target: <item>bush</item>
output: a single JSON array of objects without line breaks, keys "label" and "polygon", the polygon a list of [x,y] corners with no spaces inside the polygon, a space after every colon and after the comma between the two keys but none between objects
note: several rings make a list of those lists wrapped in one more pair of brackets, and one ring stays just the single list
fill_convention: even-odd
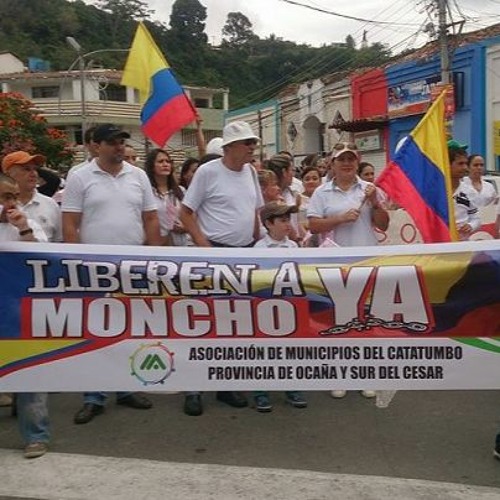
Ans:
[{"label": "bush", "polygon": [[57,169],[61,166],[71,164],[74,154],[65,132],[49,126],[45,118],[36,110],[31,102],[22,95],[17,93],[0,93],[0,159],[10,152],[21,150],[32,154],[37,153],[45,156],[47,166]]}]

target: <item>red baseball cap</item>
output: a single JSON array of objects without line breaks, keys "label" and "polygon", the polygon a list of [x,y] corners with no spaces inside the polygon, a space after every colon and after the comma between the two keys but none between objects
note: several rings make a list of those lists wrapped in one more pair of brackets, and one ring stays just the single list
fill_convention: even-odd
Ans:
[{"label": "red baseball cap", "polygon": [[12,167],[16,165],[25,165],[32,162],[38,166],[42,166],[46,160],[44,156],[39,154],[31,155],[24,151],[18,151],[11,153],[7,154],[3,159],[1,164],[3,173],[8,174],[8,170]]}]

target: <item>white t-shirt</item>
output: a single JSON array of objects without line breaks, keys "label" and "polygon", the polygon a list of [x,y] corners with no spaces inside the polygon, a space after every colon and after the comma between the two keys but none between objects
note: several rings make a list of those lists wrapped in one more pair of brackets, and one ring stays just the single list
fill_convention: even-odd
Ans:
[{"label": "white t-shirt", "polygon": [[[297,205],[297,199],[300,195],[299,193],[295,192],[292,187],[282,190],[282,196],[285,202],[289,206],[293,206]],[[298,236],[301,236],[302,231],[301,231],[299,223],[299,218],[298,213],[291,213],[290,216],[290,220],[293,228]]]},{"label": "white t-shirt", "polygon": [[192,181],[182,202],[187,207],[196,213],[198,223],[201,230],[207,239],[223,244],[238,247],[246,246],[252,244],[256,212],[263,204],[263,200],[259,184],[254,169],[247,163],[240,172],[231,170],[224,165],[222,159],[215,159],[199,167]]},{"label": "white t-shirt", "polygon": [[35,191],[33,198],[27,203],[21,207],[23,211],[29,219],[35,221],[40,225],[47,237],[49,242],[62,242],[62,231],[61,212],[60,208],[53,199],[40,193]]},{"label": "white t-shirt", "polygon": [[88,164],[92,161],[92,158],[87,157],[84,161],[75,165],[70,168],[66,175],[66,179],[67,181],[72,174],[84,166]]},{"label": "white t-shirt", "polygon": [[[332,232],[334,242],[341,246],[369,246],[378,244],[372,221],[372,208],[369,202],[362,203],[365,198],[365,188],[371,184],[357,177],[355,184],[349,190],[344,191],[331,181],[321,185],[315,190],[310,199],[307,214],[308,218],[316,217],[321,218],[339,215],[346,212],[351,209],[361,209],[359,218],[354,222],[343,223],[335,226]],[[378,203],[383,204],[384,200],[382,195],[378,189],[377,194]]]},{"label": "white t-shirt", "polygon": [[[11,224],[3,221],[0,225],[0,242],[6,242],[21,241],[18,228]],[[29,227],[33,230],[33,235],[37,242],[41,242],[43,243],[48,241],[47,237],[40,225],[35,221],[28,219],[27,223]]]},{"label": "white t-shirt", "polygon": [[462,182],[460,184],[453,194],[453,202],[455,213],[455,221],[457,226],[462,226],[468,223],[474,231],[478,230],[481,226],[481,221],[477,207],[471,199],[472,198],[471,191],[473,188]]},{"label": "white t-shirt", "polygon": [[462,183],[469,188],[468,194],[472,202],[479,208],[484,207],[493,203],[498,199],[498,196],[493,185],[489,182],[481,180],[481,187],[480,191],[477,190],[468,176],[467,176],[462,179]]},{"label": "white t-shirt", "polygon": [[283,239],[278,241],[273,238],[268,234],[254,244],[254,248],[299,248],[296,242],[287,237]]},{"label": "white t-shirt", "polygon": [[294,177],[292,178],[291,187],[290,185],[291,190],[299,194],[303,193],[304,189],[302,181],[296,177]]},{"label": "white t-shirt", "polygon": [[63,195],[62,212],[81,213],[80,238],[81,243],[105,244],[142,245],[145,237],[142,217],[143,213],[156,210],[157,204],[148,177],[144,171],[124,162],[121,170],[118,175],[113,176],[99,168],[96,159],[76,170],[67,181]]},{"label": "white t-shirt", "polygon": [[[170,234],[174,246],[187,246],[192,244],[192,241],[187,233],[176,233],[171,231],[175,223],[180,223],[179,218],[179,213],[182,202],[170,191],[164,195],[160,195],[155,190],[154,192],[155,197],[157,204],[157,208],[160,227],[160,233],[162,237],[166,236]],[[180,185],[180,189],[185,193],[185,188]]]}]

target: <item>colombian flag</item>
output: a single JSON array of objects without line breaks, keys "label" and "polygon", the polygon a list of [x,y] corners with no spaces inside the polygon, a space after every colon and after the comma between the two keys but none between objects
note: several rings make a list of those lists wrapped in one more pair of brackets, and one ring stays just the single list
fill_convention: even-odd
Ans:
[{"label": "colombian flag", "polygon": [[168,63],[145,26],[140,21],[135,35],[124,70],[121,85],[133,87],[139,90],[143,107],[141,113],[141,122],[143,133],[158,145],[163,146],[174,133],[196,119],[196,113],[192,104],[175,78]]},{"label": "colombian flag", "polygon": [[423,118],[407,138],[391,162],[380,175],[376,184],[385,191],[388,196],[407,211],[420,231],[425,243],[456,241],[457,237],[454,216],[449,161],[445,130],[445,108],[444,99],[444,91],[432,105]]}]

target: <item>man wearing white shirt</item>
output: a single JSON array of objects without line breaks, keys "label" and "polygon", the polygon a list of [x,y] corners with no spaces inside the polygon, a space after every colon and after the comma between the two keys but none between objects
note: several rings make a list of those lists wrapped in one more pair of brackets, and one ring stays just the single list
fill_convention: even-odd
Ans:
[{"label": "man wearing white shirt", "polygon": [[62,229],[60,208],[53,199],[38,192],[37,189],[38,178],[37,169],[45,162],[45,158],[40,154],[31,155],[24,151],[16,151],[5,156],[2,162],[2,172],[11,177],[17,182],[20,191],[18,201],[23,211],[29,219],[36,221],[42,228],[50,242],[58,242],[62,241]]},{"label": "man wearing white shirt", "polygon": [[[95,128],[93,135],[97,156],[68,176],[62,202],[64,242],[70,243],[138,245],[160,245],[160,231],[155,199],[148,177],[144,171],[124,161],[125,141],[130,135],[112,124],[104,124]],[[86,392],[84,396],[84,404],[74,417],[75,424],[85,424],[104,411],[104,406],[107,395],[102,392]],[[149,409],[153,405],[146,397],[137,393],[117,393],[117,403],[138,409]]]},{"label": "man wearing white shirt", "polygon": [[[24,454],[25,458],[36,458],[46,454],[50,437],[47,393],[22,392],[16,394],[16,404],[19,430],[25,443]],[[18,206],[19,188],[15,180],[10,177],[0,173],[0,242],[16,241],[25,242],[46,242],[47,238],[41,228],[36,222],[29,220]]]},{"label": "man wearing white shirt", "polygon": [[[247,122],[237,121],[224,126],[222,145],[224,156],[201,165],[197,170],[182,202],[180,213],[180,221],[191,236],[195,245],[202,247],[251,247],[260,234],[258,212],[263,203],[262,196],[256,173],[251,164],[255,148],[259,139],[255,134]],[[198,416],[203,412],[200,392],[191,392],[186,395],[184,410],[187,415]],[[218,400],[231,406],[240,408],[248,405],[246,398],[239,392],[218,391],[217,396]]]}]

